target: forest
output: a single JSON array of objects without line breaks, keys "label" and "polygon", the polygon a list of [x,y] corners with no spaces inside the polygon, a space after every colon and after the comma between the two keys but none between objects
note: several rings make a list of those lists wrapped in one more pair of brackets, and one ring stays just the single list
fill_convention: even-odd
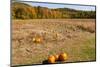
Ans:
[{"label": "forest", "polygon": [[32,6],[28,4],[24,3],[17,2],[13,2],[11,8],[12,19],[68,19],[66,18],[71,19],[82,19],[80,18],[85,19],[95,19],[96,17],[96,11],[89,11],[77,10],[69,8],[53,8],[53,9],[46,7],[36,6]]}]

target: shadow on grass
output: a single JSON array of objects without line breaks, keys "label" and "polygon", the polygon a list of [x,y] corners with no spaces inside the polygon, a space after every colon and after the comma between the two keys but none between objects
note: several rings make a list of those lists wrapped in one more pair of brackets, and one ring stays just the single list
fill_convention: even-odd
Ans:
[{"label": "shadow on grass", "polygon": [[47,62],[49,61],[48,60],[45,60],[41,63],[44,64],[51,64]]},{"label": "shadow on grass", "polygon": [[58,64],[65,63],[62,61],[58,60],[54,63],[49,63],[48,60],[45,60],[41,63],[44,64]]}]

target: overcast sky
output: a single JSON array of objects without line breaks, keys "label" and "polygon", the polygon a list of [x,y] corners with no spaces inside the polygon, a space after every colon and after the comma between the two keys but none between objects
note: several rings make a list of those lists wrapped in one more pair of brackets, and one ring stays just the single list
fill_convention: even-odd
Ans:
[{"label": "overcast sky", "polygon": [[34,2],[23,2],[33,6],[39,6],[51,8],[70,8],[78,10],[82,10],[91,11],[95,11],[95,6],[88,6],[84,5],[86,6],[81,5],[77,5],[67,4],[60,4],[48,3],[42,3],[42,2],[40,3],[36,2],[38,3]]}]

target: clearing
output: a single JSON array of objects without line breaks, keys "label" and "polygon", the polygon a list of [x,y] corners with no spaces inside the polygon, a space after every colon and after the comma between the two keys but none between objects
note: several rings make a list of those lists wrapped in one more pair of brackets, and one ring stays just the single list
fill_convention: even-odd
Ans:
[{"label": "clearing", "polygon": [[[35,19],[31,20],[12,20],[12,65],[18,65],[35,64],[42,64],[44,60],[46,60],[50,54],[54,54],[52,55],[58,54],[62,52],[66,52],[67,53],[69,57],[67,61],[66,62],[86,61],[91,61],[96,60],[95,51],[96,47],[95,46],[96,43],[95,38],[95,22],[96,24],[95,19]],[[42,42],[40,43],[35,43],[34,44],[33,39],[35,36],[39,36],[42,37]]]}]

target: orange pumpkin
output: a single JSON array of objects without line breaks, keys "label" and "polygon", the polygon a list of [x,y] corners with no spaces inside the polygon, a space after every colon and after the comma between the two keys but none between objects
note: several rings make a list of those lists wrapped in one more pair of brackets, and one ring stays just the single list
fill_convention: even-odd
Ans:
[{"label": "orange pumpkin", "polygon": [[60,55],[55,55],[55,60],[58,60],[59,56]]},{"label": "orange pumpkin", "polygon": [[48,58],[48,63],[55,63],[55,57],[52,55],[51,54]]},{"label": "orange pumpkin", "polygon": [[59,55],[59,59],[60,61],[64,61],[68,59],[68,55],[66,53],[62,53]]},{"label": "orange pumpkin", "polygon": [[35,40],[37,39],[33,38],[33,42],[37,41]]},{"label": "orange pumpkin", "polygon": [[36,38],[36,42],[39,43],[41,42],[41,38]]},{"label": "orange pumpkin", "polygon": [[37,43],[41,43],[42,42],[42,38],[38,38],[40,37],[36,38],[36,36],[34,39],[33,37],[33,42]]}]

